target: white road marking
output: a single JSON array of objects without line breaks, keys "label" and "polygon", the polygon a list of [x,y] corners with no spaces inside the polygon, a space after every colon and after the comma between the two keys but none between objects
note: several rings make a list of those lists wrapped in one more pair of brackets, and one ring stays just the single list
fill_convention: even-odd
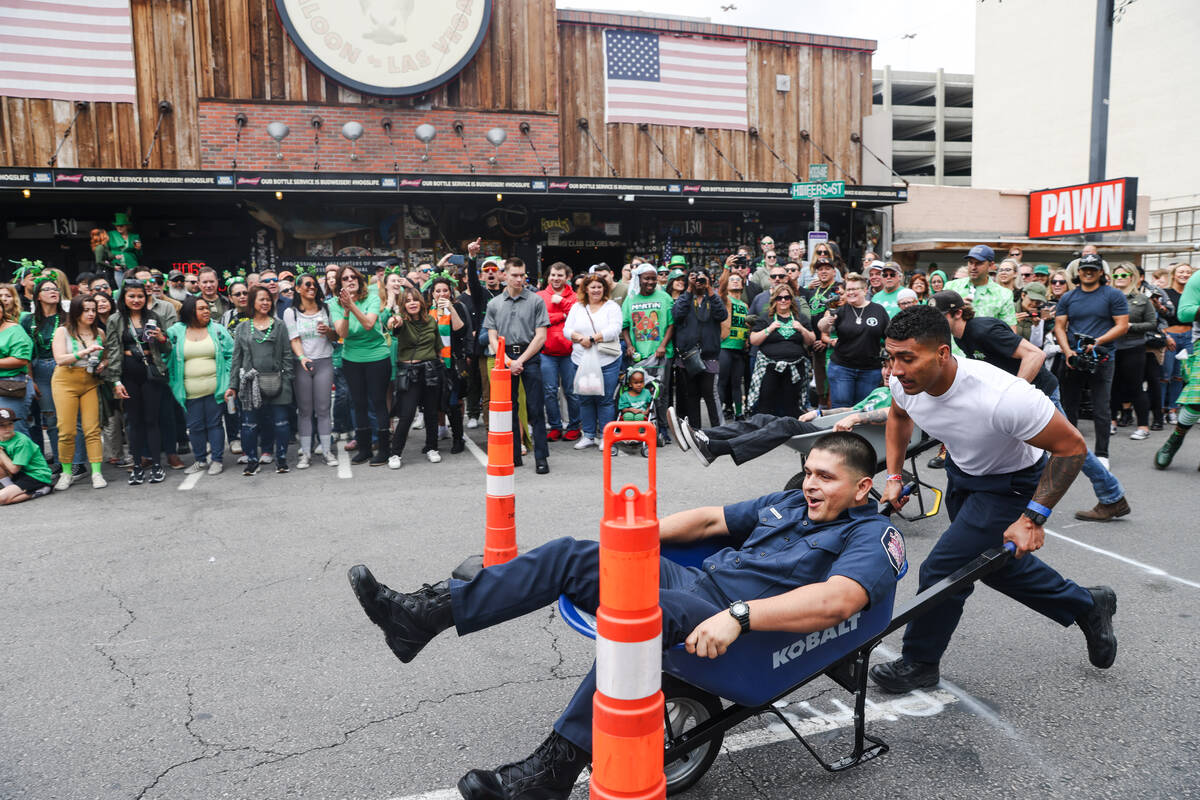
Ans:
[{"label": "white road marking", "polygon": [[337,472],[338,479],[349,479],[353,477],[351,466],[351,457],[349,452],[342,448],[339,449]]},{"label": "white road marking", "polygon": [[202,471],[187,475],[186,475],[181,483],[177,488],[178,491],[184,491],[193,489],[205,473]]},{"label": "white road marking", "polygon": [[475,457],[478,462],[486,469],[487,465],[488,465],[486,453],[476,445],[474,441],[468,437],[464,437],[464,443],[466,447]]},{"label": "white road marking", "polygon": [[1143,570],[1152,575],[1169,579],[1200,590],[1200,583],[1175,576],[1168,573],[1161,569],[1105,549],[1100,548],[1058,533],[1049,529],[1045,529],[1045,533],[1099,554],[1104,555]]}]

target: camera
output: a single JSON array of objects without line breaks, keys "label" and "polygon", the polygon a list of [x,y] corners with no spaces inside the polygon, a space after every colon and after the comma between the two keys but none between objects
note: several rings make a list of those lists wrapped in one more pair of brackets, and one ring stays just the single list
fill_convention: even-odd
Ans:
[{"label": "camera", "polygon": [[743,254],[738,254],[734,260],[734,264],[739,267],[743,268],[748,266],[749,262],[747,257]]},{"label": "camera", "polygon": [[1083,334],[1076,334],[1074,348],[1077,353],[1068,360],[1068,368],[1084,373],[1091,374],[1095,372],[1100,362],[1100,357],[1095,350],[1085,351],[1088,346],[1096,344],[1097,338]]},{"label": "camera", "polygon": [[94,374],[99,365],[102,356],[98,352],[94,352],[88,356],[85,366],[86,373]]},{"label": "camera", "polygon": [[145,343],[150,343],[155,341],[155,335],[158,330],[158,325],[156,321],[152,319],[146,321],[142,336],[142,341]]}]

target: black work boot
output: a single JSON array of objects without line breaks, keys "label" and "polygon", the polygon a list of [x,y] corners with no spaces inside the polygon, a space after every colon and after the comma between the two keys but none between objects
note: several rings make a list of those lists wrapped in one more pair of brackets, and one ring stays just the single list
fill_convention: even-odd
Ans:
[{"label": "black work boot", "polygon": [[372,434],[369,428],[358,428],[355,432],[355,438],[357,446],[354,457],[351,459],[351,463],[356,465],[364,463],[371,459],[372,453]]},{"label": "black work boot", "polygon": [[938,663],[926,663],[910,661],[902,657],[890,662],[872,666],[869,673],[879,687],[886,692],[896,694],[906,693],[914,689],[934,687],[940,681]]},{"label": "black work boot", "polygon": [[1112,622],[1117,606],[1117,600],[1114,590],[1109,586],[1087,587],[1094,601],[1093,608],[1078,617],[1074,621],[1082,629],[1086,639],[1090,662],[1097,668],[1106,669],[1112,666],[1115,660],[1117,649],[1117,641]]},{"label": "black work boot", "polygon": [[373,455],[370,459],[370,466],[382,466],[387,464],[390,453],[390,440],[391,432],[385,428],[378,431],[378,444]]},{"label": "black work boot", "polygon": [[454,625],[448,581],[443,581],[431,586],[427,584],[412,594],[399,593],[378,582],[365,565],[356,565],[349,570],[348,576],[353,590],[369,618],[385,632],[385,639],[393,652],[404,664],[412,661],[423,647],[439,633]]},{"label": "black work boot", "polygon": [[527,758],[522,761],[503,765],[492,771],[474,769],[462,777],[457,785],[462,796],[468,800],[567,800],[579,774],[590,761],[590,754],[584,752],[553,730],[548,738]]}]

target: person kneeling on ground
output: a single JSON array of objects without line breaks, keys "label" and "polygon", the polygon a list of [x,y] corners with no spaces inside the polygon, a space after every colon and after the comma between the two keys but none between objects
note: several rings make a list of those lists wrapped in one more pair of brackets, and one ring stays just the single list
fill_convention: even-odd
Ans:
[{"label": "person kneeling on ground", "polygon": [[[871,445],[858,434],[838,431],[819,438],[806,461],[803,491],[779,492],[723,507],[704,507],[669,515],[659,522],[662,542],[681,543],[729,535],[738,546],[724,548],[704,561],[704,568],[684,567],[664,558],[659,563],[664,649],[683,642],[688,652],[707,658],[719,658],[744,630],[815,632],[840,623],[892,592],[903,560],[894,561],[886,546],[903,547],[899,534],[868,500],[877,459]],[[378,583],[365,565],[351,567],[348,580],[369,618],[382,629],[393,653],[406,664],[436,635],[454,626],[460,636],[536,611],[566,594],[578,608],[595,614],[599,604],[599,548],[597,542],[562,538],[483,571],[469,583],[450,579],[405,595]],[[567,799],[577,776],[591,760],[592,700],[596,685],[594,665],[546,740],[527,759],[490,770],[472,770],[457,783],[466,798]]]},{"label": "person kneeling on ground", "polygon": [[0,408],[0,506],[18,503],[50,493],[53,475],[40,448],[26,435],[15,430],[16,414],[9,408]]},{"label": "person kneeling on ground", "polygon": [[678,427],[671,430],[681,450],[694,452],[704,466],[709,466],[718,456],[729,455],[737,466],[769,452],[795,436],[817,432],[821,429],[811,421],[819,416],[858,412],[837,421],[832,430],[848,431],[860,424],[885,425],[887,418],[887,410],[891,403],[891,391],[887,384],[891,373],[885,361],[882,371],[884,385],[873,390],[863,400],[851,407],[834,409],[822,412],[818,409],[808,411],[798,417],[755,414],[747,419],[701,430],[693,428],[686,419],[680,419],[673,408],[668,409],[668,421]]}]

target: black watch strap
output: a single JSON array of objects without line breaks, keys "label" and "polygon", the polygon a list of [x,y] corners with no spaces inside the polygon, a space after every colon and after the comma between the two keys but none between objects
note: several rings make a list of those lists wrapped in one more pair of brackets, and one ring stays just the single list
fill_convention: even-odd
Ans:
[{"label": "black watch strap", "polygon": [[737,620],[741,627],[741,632],[745,633],[750,631],[750,618],[749,607],[747,603],[743,601],[735,601],[729,605],[729,613]]},{"label": "black watch strap", "polygon": [[1025,508],[1022,513],[1025,516],[1031,520],[1035,525],[1044,526],[1048,519],[1048,517],[1030,508]]}]

